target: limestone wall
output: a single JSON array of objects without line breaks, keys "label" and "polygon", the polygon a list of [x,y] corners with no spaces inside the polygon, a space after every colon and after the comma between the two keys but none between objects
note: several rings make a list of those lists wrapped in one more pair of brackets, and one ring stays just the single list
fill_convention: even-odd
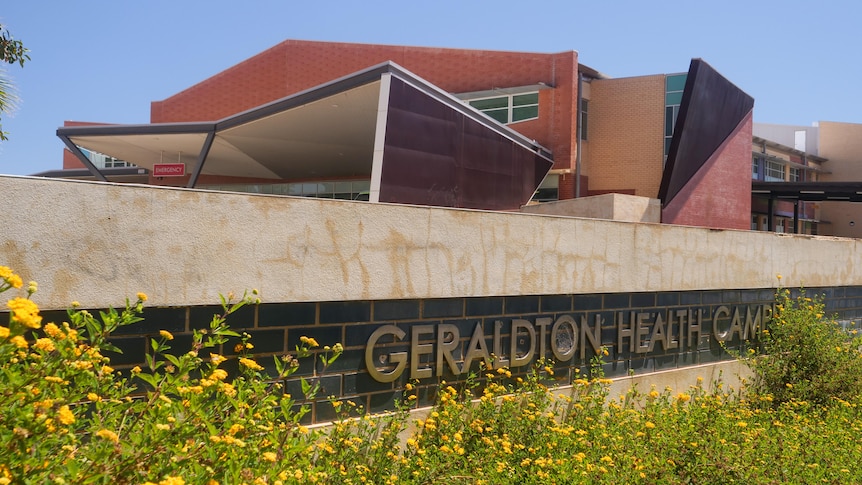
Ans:
[{"label": "limestone wall", "polygon": [[369,300],[717,289],[774,287],[780,273],[786,286],[850,286],[862,284],[862,256],[858,240],[684,227],[513,213],[503,213],[243,194],[7,176],[0,176],[0,190],[4,203],[0,220],[0,263],[41,284],[36,300],[43,309],[63,309],[74,299],[89,309],[117,305],[140,290],[148,294],[152,306],[181,306],[214,304],[220,293],[258,288],[266,302]]}]

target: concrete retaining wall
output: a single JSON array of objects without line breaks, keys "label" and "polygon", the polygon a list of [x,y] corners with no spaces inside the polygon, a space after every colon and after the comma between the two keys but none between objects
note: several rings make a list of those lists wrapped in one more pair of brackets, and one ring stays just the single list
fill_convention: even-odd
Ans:
[{"label": "concrete retaining wall", "polygon": [[573,218],[256,195],[0,176],[0,189],[4,202],[0,238],[0,259],[25,277],[41,283],[37,300],[42,308],[64,308],[74,299],[86,307],[112,306],[141,290],[149,295],[153,306],[181,306],[216,303],[219,293],[257,288],[268,302],[390,299],[753,288],[775,287],[779,273],[787,286],[845,286],[862,284],[862,251],[858,240],[684,227]]}]

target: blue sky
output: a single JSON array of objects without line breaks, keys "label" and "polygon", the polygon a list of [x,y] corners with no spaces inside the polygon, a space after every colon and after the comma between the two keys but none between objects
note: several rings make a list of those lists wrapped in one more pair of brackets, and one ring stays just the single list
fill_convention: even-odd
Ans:
[{"label": "blue sky", "polygon": [[24,68],[9,65],[5,73],[16,83],[21,101],[15,113],[2,115],[2,125],[11,140],[0,143],[0,173],[25,175],[62,167],[62,145],[54,131],[67,120],[147,124],[151,101],[164,99],[286,39],[295,39],[542,52],[579,51],[581,62],[613,77],[686,71],[691,58],[700,57],[755,98],[755,122],[807,125],[820,120],[862,123],[862,27],[862,2],[825,0],[818,2],[760,0],[686,1],[556,1],[532,2],[449,0],[426,2],[367,0],[290,1],[154,0],[141,1],[95,0],[60,2],[52,0],[18,0],[0,6],[0,22],[29,48],[32,59]]}]

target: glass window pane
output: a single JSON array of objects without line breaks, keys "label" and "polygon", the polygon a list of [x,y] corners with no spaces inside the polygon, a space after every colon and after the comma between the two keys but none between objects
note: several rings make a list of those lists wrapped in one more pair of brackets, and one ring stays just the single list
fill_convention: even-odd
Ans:
[{"label": "glass window pane", "polygon": [[508,109],[502,109],[500,110],[494,110],[482,111],[487,115],[493,118],[501,123],[509,123],[508,116]]},{"label": "glass window pane", "polygon": [[681,104],[683,93],[681,92],[666,93],[666,105],[677,105]]},{"label": "glass window pane", "polygon": [[523,106],[519,107],[513,108],[512,121],[518,121],[537,118],[538,116],[538,106]]},{"label": "glass window pane", "polygon": [[674,122],[674,111],[672,106],[666,107],[665,122],[665,136],[672,136],[673,132]]},{"label": "glass window pane", "polygon": [[559,175],[553,174],[548,174],[542,182],[539,188],[558,188],[559,184]]},{"label": "glass window pane", "polygon": [[480,110],[483,110],[499,108],[508,108],[508,97],[501,97],[499,98],[493,98],[470,101],[469,104],[474,107]]},{"label": "glass window pane", "polygon": [[534,93],[530,93],[521,95],[517,95],[513,96],[513,106],[521,106],[525,105],[538,104],[539,100],[538,92]]},{"label": "glass window pane", "polygon": [[679,74],[681,75],[666,76],[666,91],[680,91],[684,90],[687,74]]},{"label": "glass window pane", "polygon": [[370,191],[370,180],[362,180],[360,181],[354,181],[352,184],[352,192],[355,194],[365,191]]}]

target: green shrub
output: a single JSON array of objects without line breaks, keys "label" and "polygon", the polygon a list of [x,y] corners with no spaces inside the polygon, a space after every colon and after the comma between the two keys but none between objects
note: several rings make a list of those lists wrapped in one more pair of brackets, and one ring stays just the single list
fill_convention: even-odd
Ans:
[{"label": "green shrub", "polygon": [[822,297],[809,297],[803,289],[795,298],[788,289],[779,288],[776,293],[775,308],[760,342],[762,355],[748,355],[745,360],[754,373],[753,390],[757,393],[771,396],[776,404],[795,400],[825,404],[835,399],[852,400],[862,395],[862,355],[859,350],[862,343],[856,329],[845,330],[834,318],[826,316]]},{"label": "green shrub", "polygon": [[[0,485],[14,483],[187,484],[247,484],[252,485],[323,484],[593,484],[862,483],[862,397],[834,384],[793,381],[806,378],[797,365],[794,375],[782,377],[766,371],[784,366],[794,349],[782,347],[781,324],[804,321],[821,352],[843,360],[818,363],[822,372],[842,375],[838,381],[847,381],[859,362],[855,339],[823,321],[820,301],[793,300],[784,292],[763,347],[780,350],[784,362],[757,356],[751,362],[784,393],[824,387],[829,397],[845,391],[847,400],[832,400],[838,405],[820,406],[806,394],[742,395],[719,382],[705,389],[702,380],[686,389],[630,390],[619,397],[607,395],[610,381],[601,375],[602,355],[594,357],[589,376],[577,376],[568,390],[553,387],[553,365],[543,362],[524,378],[513,377],[508,369],[489,368],[466,384],[437,383],[437,401],[400,441],[398,435],[411,420],[405,410],[372,417],[349,399],[329,398],[340,419],[327,428],[307,429],[299,423],[306,409],[296,399],[313,397],[321,390],[312,376],[303,383],[304,396],[285,396],[280,380],[296,371],[297,359],[316,358],[325,369],[340,353],[340,346],[324,347],[307,337],[292,355],[276,359],[271,377],[253,354],[253,344],[224,326],[225,316],[255,298],[223,299],[223,311],[205,330],[195,331],[192,348],[172,350],[173,336],[165,330],[152,340],[144,368],[125,375],[113,369],[102,351],[109,348],[106,338],[118,327],[136,322],[147,296],[140,294],[122,310],[94,314],[72,307],[67,324],[42,323],[36,304],[30,300],[37,287],[31,283],[23,296],[7,301],[11,314],[8,328],[0,324]],[[22,280],[0,265],[0,292],[24,287]],[[238,339],[238,358],[226,361],[219,351],[229,338]],[[416,402],[420,392],[430,392],[413,381],[406,386],[404,403]],[[787,329],[795,343],[800,334]]]},{"label": "green shrub", "polygon": [[[30,299],[37,286],[31,282],[26,297],[17,297],[7,301],[10,312],[9,326],[0,328],[0,483],[79,483],[179,485],[183,483],[273,483],[280,478],[299,479],[315,472],[315,460],[326,455],[312,452],[321,435],[300,424],[309,407],[299,404],[297,398],[312,400],[320,390],[317,379],[302,379],[303,396],[291,396],[282,392],[282,380],[295,372],[302,358],[318,358],[325,368],[341,354],[341,345],[321,348],[315,340],[305,337],[292,355],[274,358],[275,376],[268,375],[253,354],[253,344],[227,327],[225,318],[243,306],[260,300],[249,294],[236,301],[222,297],[223,314],[214,316],[208,328],[194,331],[191,349],[171,350],[173,335],[165,330],[151,340],[144,369],[136,366],[127,375],[113,369],[103,351],[115,350],[106,339],[117,328],[137,322],[147,296],[141,292],[120,311],[111,309],[96,316],[72,303],[67,322],[43,323],[37,305]],[[22,280],[8,268],[0,265],[0,292],[22,288]],[[231,337],[238,339],[234,372],[227,372],[222,349]]]}]

